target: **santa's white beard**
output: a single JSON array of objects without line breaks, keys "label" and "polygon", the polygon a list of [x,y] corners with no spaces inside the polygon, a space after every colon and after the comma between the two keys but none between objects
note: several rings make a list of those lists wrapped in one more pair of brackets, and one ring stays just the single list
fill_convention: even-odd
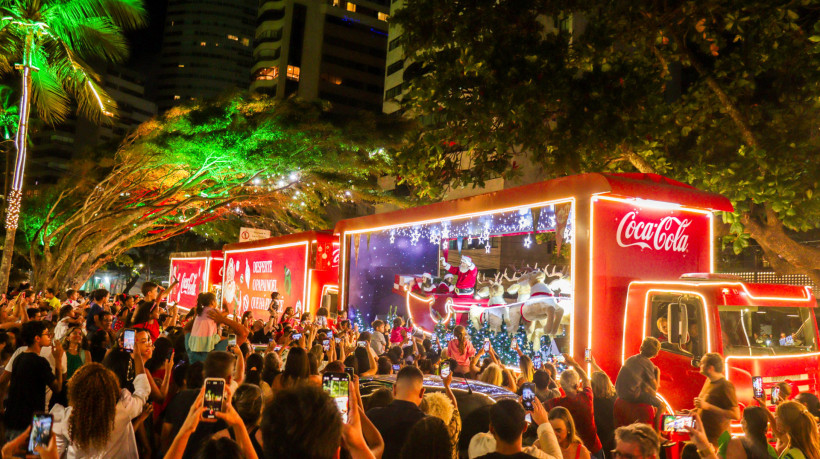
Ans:
[{"label": "santa's white beard", "polygon": [[462,273],[466,273],[472,270],[473,265],[464,266],[466,265],[460,265],[459,267],[459,271]]}]

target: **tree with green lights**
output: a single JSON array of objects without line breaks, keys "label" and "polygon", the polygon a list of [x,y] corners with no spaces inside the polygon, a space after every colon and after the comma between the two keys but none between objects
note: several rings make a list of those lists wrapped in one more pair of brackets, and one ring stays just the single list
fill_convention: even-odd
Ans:
[{"label": "tree with green lights", "polygon": [[238,225],[269,228],[273,234],[327,227],[327,210],[351,202],[388,200],[374,193],[376,177],[387,169],[389,137],[377,137],[373,132],[389,132],[390,126],[381,126],[378,120],[364,115],[343,123],[318,104],[291,100],[278,102],[265,97],[237,95],[214,101],[173,108],[159,118],[145,122],[121,144],[113,159],[76,163],[81,181],[73,178],[48,189],[30,203],[20,220],[25,237],[23,254],[32,267],[32,284],[44,287],[77,288],[106,263],[119,259],[128,249],[150,245],[192,230],[211,238],[236,239]]},{"label": "tree with green lights", "polygon": [[738,253],[754,238],[776,271],[806,273],[820,285],[820,249],[797,242],[793,233],[820,228],[820,173],[818,123],[820,116],[820,17],[815,1],[716,0],[675,2],[576,0],[547,2],[500,0],[405,0],[406,7],[390,18],[402,30],[401,41],[409,60],[405,70],[406,90],[400,105],[426,123],[410,134],[408,146],[396,157],[399,176],[421,194],[438,195],[449,186],[472,184],[500,176],[511,178],[525,172],[544,178],[591,171],[635,171],[660,173],[730,198],[736,211],[722,214],[729,234],[726,238]]},{"label": "tree with green lights", "polygon": [[72,98],[78,103],[78,111],[88,118],[97,121],[114,114],[115,104],[97,83],[98,78],[86,61],[93,60],[116,62],[124,60],[128,51],[123,31],[142,26],[146,20],[141,0],[0,0],[0,74],[10,74],[19,69],[21,77],[21,91],[18,127],[14,142],[17,154],[13,178],[7,200],[5,244],[0,272],[0,291],[6,290],[20,212],[27,150],[28,128],[32,105],[36,112],[36,116],[43,121],[51,123],[63,121],[74,110],[70,102]]}]

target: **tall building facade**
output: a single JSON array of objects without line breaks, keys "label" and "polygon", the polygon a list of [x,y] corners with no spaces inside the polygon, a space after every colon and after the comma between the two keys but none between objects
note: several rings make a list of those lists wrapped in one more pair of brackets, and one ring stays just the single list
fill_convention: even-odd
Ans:
[{"label": "tall building facade", "polygon": [[157,79],[157,101],[160,111],[181,103],[200,98],[214,97],[235,89],[247,89],[253,59],[252,52],[258,4],[258,0],[169,0]]},{"label": "tall building facade", "polygon": [[[404,51],[400,41],[402,33],[401,27],[395,24],[390,24],[388,32],[388,45],[386,59],[383,108],[383,112],[387,114],[393,113],[400,109],[399,101],[403,91],[405,60]],[[403,7],[403,0],[394,0],[390,7],[390,15]]]},{"label": "tall building facade", "polygon": [[98,125],[74,113],[64,122],[56,126],[39,126],[32,136],[32,144],[28,177],[35,183],[53,183],[64,177],[71,177],[74,173],[71,167],[72,160],[83,153],[105,145],[111,145],[111,151],[130,132],[143,122],[148,120],[157,114],[157,105],[145,97],[145,82],[142,74],[130,69],[111,67],[101,74],[101,86],[117,104],[117,116]]},{"label": "tall building facade", "polygon": [[271,95],[281,99],[294,95],[307,100],[320,99],[332,102],[334,111],[351,113],[358,110],[381,111],[383,94],[385,57],[387,41],[387,22],[389,15],[389,0],[263,0],[259,7],[253,55],[255,61],[251,74],[251,90]]}]

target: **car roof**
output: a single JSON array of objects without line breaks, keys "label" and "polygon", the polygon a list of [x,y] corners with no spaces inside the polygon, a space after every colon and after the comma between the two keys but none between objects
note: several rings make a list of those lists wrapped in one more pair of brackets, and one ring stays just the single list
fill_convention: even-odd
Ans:
[{"label": "car roof", "polygon": [[[453,392],[460,392],[477,394],[481,394],[496,402],[503,399],[517,399],[518,395],[504,388],[490,384],[475,380],[469,380],[465,378],[453,378],[450,387]],[[361,384],[365,386],[379,386],[392,388],[396,379],[395,375],[375,375],[360,378]],[[443,390],[443,384],[441,378],[436,375],[424,375],[424,380],[423,385],[426,389]]]}]

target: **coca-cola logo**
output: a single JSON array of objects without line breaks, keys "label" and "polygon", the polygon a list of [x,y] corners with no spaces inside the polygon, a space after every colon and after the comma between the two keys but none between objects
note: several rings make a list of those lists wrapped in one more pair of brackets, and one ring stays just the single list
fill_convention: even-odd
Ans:
[{"label": "coca-cola logo", "polygon": [[693,222],[689,219],[681,219],[670,215],[657,222],[637,220],[637,212],[633,211],[626,214],[619,224],[616,236],[618,245],[625,248],[635,246],[645,249],[681,252],[686,252],[688,248],[688,237],[685,233],[686,228]]},{"label": "coca-cola logo", "polygon": [[181,293],[185,295],[197,295],[196,289],[198,274],[193,273],[187,277],[183,276],[183,277],[180,283]]}]

